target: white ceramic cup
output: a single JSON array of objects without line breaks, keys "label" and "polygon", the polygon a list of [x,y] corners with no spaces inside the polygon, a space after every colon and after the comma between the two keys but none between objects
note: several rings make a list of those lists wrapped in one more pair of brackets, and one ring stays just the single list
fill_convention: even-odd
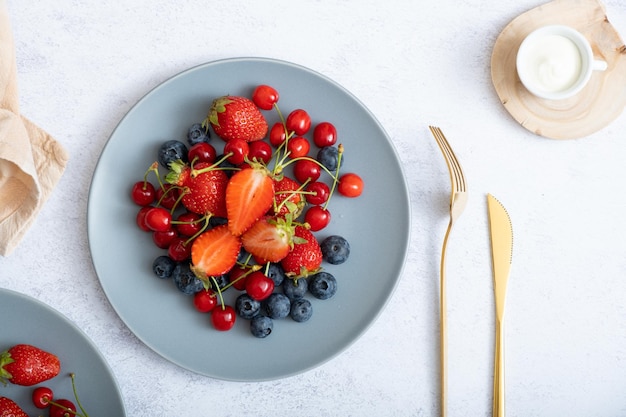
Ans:
[{"label": "white ceramic cup", "polygon": [[578,31],[568,26],[560,25],[549,25],[537,29],[529,34],[522,42],[517,53],[516,62],[517,73],[522,83],[530,93],[538,97],[551,100],[562,100],[573,96],[582,90],[590,79],[594,70],[604,71],[607,67],[607,62],[595,59],[589,41]]}]

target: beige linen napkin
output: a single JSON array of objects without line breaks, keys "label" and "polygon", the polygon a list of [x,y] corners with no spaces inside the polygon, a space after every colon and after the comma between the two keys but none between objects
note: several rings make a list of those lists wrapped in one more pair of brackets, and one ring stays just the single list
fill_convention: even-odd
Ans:
[{"label": "beige linen napkin", "polygon": [[65,149],[48,134],[19,113],[17,83],[17,76],[14,45],[5,0],[0,0],[0,255],[6,256],[12,252],[24,235],[63,174],[68,158]]}]

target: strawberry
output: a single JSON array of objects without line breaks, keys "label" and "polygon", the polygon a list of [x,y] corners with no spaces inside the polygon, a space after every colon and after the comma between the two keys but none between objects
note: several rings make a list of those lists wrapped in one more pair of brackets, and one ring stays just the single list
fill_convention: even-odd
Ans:
[{"label": "strawberry", "polygon": [[205,126],[210,123],[216,135],[228,142],[233,139],[242,139],[247,142],[259,140],[264,138],[268,130],[268,125],[263,115],[253,102],[248,98],[236,96],[223,96],[214,100],[209,110],[208,115],[203,124]]},{"label": "strawberry", "polygon": [[300,192],[301,190],[301,184],[290,178],[285,176],[278,180],[274,180],[275,197],[274,198],[274,210],[275,214],[283,216],[292,212],[293,218],[297,218],[304,208],[305,202]]},{"label": "strawberry", "polygon": [[167,182],[174,184],[183,188],[182,204],[190,211],[201,215],[210,214],[220,217],[226,217],[226,213],[225,192],[228,181],[228,177],[224,171],[213,167],[209,162],[201,162],[194,165],[193,168],[181,161],[175,161],[170,164],[170,171],[165,178]]},{"label": "strawberry", "polygon": [[16,385],[25,386],[29,386],[37,384],[52,378],[59,374],[60,370],[60,362],[57,356],[32,345],[24,344],[18,344],[5,351],[0,354],[0,381],[6,384],[6,380]]},{"label": "strawberry", "polygon": [[12,400],[8,398],[0,396],[0,417],[28,417],[28,415]]},{"label": "strawberry", "polygon": [[241,242],[239,238],[232,235],[228,229],[227,225],[221,225],[205,232],[198,236],[193,242],[191,249],[192,269],[197,276],[204,280],[211,276],[217,276],[227,273],[236,263],[241,246]]},{"label": "strawberry", "polygon": [[303,226],[295,226],[294,247],[281,262],[281,264],[286,274],[291,277],[305,277],[319,271],[322,261],[322,253],[317,239],[309,229]]},{"label": "strawberry", "polygon": [[293,239],[294,229],[290,221],[282,218],[275,218],[268,216],[261,218],[250,227],[242,236],[242,243],[244,248],[257,259],[267,262],[279,262],[288,254],[293,247],[294,243]]},{"label": "strawberry", "polygon": [[245,231],[271,208],[274,197],[274,184],[269,172],[263,165],[256,163],[251,163],[251,167],[237,172],[230,178],[226,190],[226,205],[228,222],[228,226],[232,234],[239,237]]}]

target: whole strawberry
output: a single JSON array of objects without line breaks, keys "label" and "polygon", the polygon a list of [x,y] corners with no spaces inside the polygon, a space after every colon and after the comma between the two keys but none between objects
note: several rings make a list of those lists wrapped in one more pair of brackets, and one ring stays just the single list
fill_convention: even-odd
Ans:
[{"label": "whole strawberry", "polygon": [[210,214],[219,217],[226,217],[226,202],[225,198],[226,188],[229,179],[225,172],[219,169],[211,168],[212,165],[206,162],[201,162],[194,165],[193,168],[181,161],[175,161],[170,164],[170,171],[166,177],[166,181],[176,185],[182,187],[182,203],[189,211],[203,215]]},{"label": "whole strawberry", "polygon": [[268,129],[268,125],[263,115],[252,100],[244,97],[236,96],[222,96],[213,101],[203,125],[210,124],[216,135],[226,141],[237,138],[242,139],[248,142],[263,139],[267,133]]},{"label": "whole strawberry", "polygon": [[296,226],[294,240],[295,243],[293,248],[281,262],[282,267],[287,275],[293,278],[305,277],[319,271],[323,258],[319,243],[314,235],[308,228],[301,226]]},{"label": "whole strawberry", "polygon": [[0,396],[0,417],[28,417],[28,415],[12,400],[8,398]]},{"label": "whole strawberry", "polygon": [[32,345],[24,344],[19,344],[10,348],[6,351],[0,354],[0,381],[6,384],[7,381],[15,385],[30,386],[37,384],[50,379],[58,375],[60,371],[60,362],[57,356]]}]

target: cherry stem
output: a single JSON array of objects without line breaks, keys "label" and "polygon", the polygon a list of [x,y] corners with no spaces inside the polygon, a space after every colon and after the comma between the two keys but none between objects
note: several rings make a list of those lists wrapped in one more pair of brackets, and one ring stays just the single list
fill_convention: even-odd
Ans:
[{"label": "cherry stem", "polygon": [[336,186],[339,181],[339,175],[343,152],[344,149],[342,144],[338,144],[338,159],[335,174],[333,177],[333,183],[330,191],[329,196],[323,207],[326,211],[331,198],[336,188]]},{"label": "cherry stem", "polygon": [[75,375],[74,373],[70,373],[70,375],[72,386],[73,391],[77,404],[85,417],[89,417],[87,413],[83,407],[79,399],[77,392],[75,381]]},{"label": "cherry stem", "polygon": [[222,290],[220,289],[216,279],[214,278],[216,277],[211,276],[210,278],[215,286],[215,290],[216,290],[219,297],[222,310],[225,310],[225,305],[224,300],[222,294]]},{"label": "cherry stem", "polygon": [[[210,213],[199,219],[191,222],[189,223],[195,223],[204,220],[204,224],[201,229],[188,239],[184,244],[185,246],[194,240],[202,233],[206,230],[209,225],[210,219],[213,215]],[[182,222],[174,221],[171,223],[178,224],[183,224],[187,222]]]},{"label": "cherry stem", "polygon": [[[304,189],[309,182],[310,182],[311,178],[307,178],[307,180],[297,189],[290,192],[288,196],[281,201],[281,203],[277,206],[275,205],[274,209],[275,213],[279,213],[283,206],[285,206],[287,202],[289,202],[293,196],[300,194],[314,194],[311,192],[304,191]],[[286,194],[283,192],[278,192],[274,193],[277,194]],[[276,200],[274,198],[274,204],[276,204]]]},{"label": "cherry stem", "polygon": [[225,161],[230,157],[234,155],[233,151],[226,154],[216,162],[209,166],[204,168],[198,169],[193,168],[193,163],[191,169],[191,177],[194,178],[204,173],[209,172],[216,169],[223,170],[238,170],[238,168],[220,167],[219,165]]}]

